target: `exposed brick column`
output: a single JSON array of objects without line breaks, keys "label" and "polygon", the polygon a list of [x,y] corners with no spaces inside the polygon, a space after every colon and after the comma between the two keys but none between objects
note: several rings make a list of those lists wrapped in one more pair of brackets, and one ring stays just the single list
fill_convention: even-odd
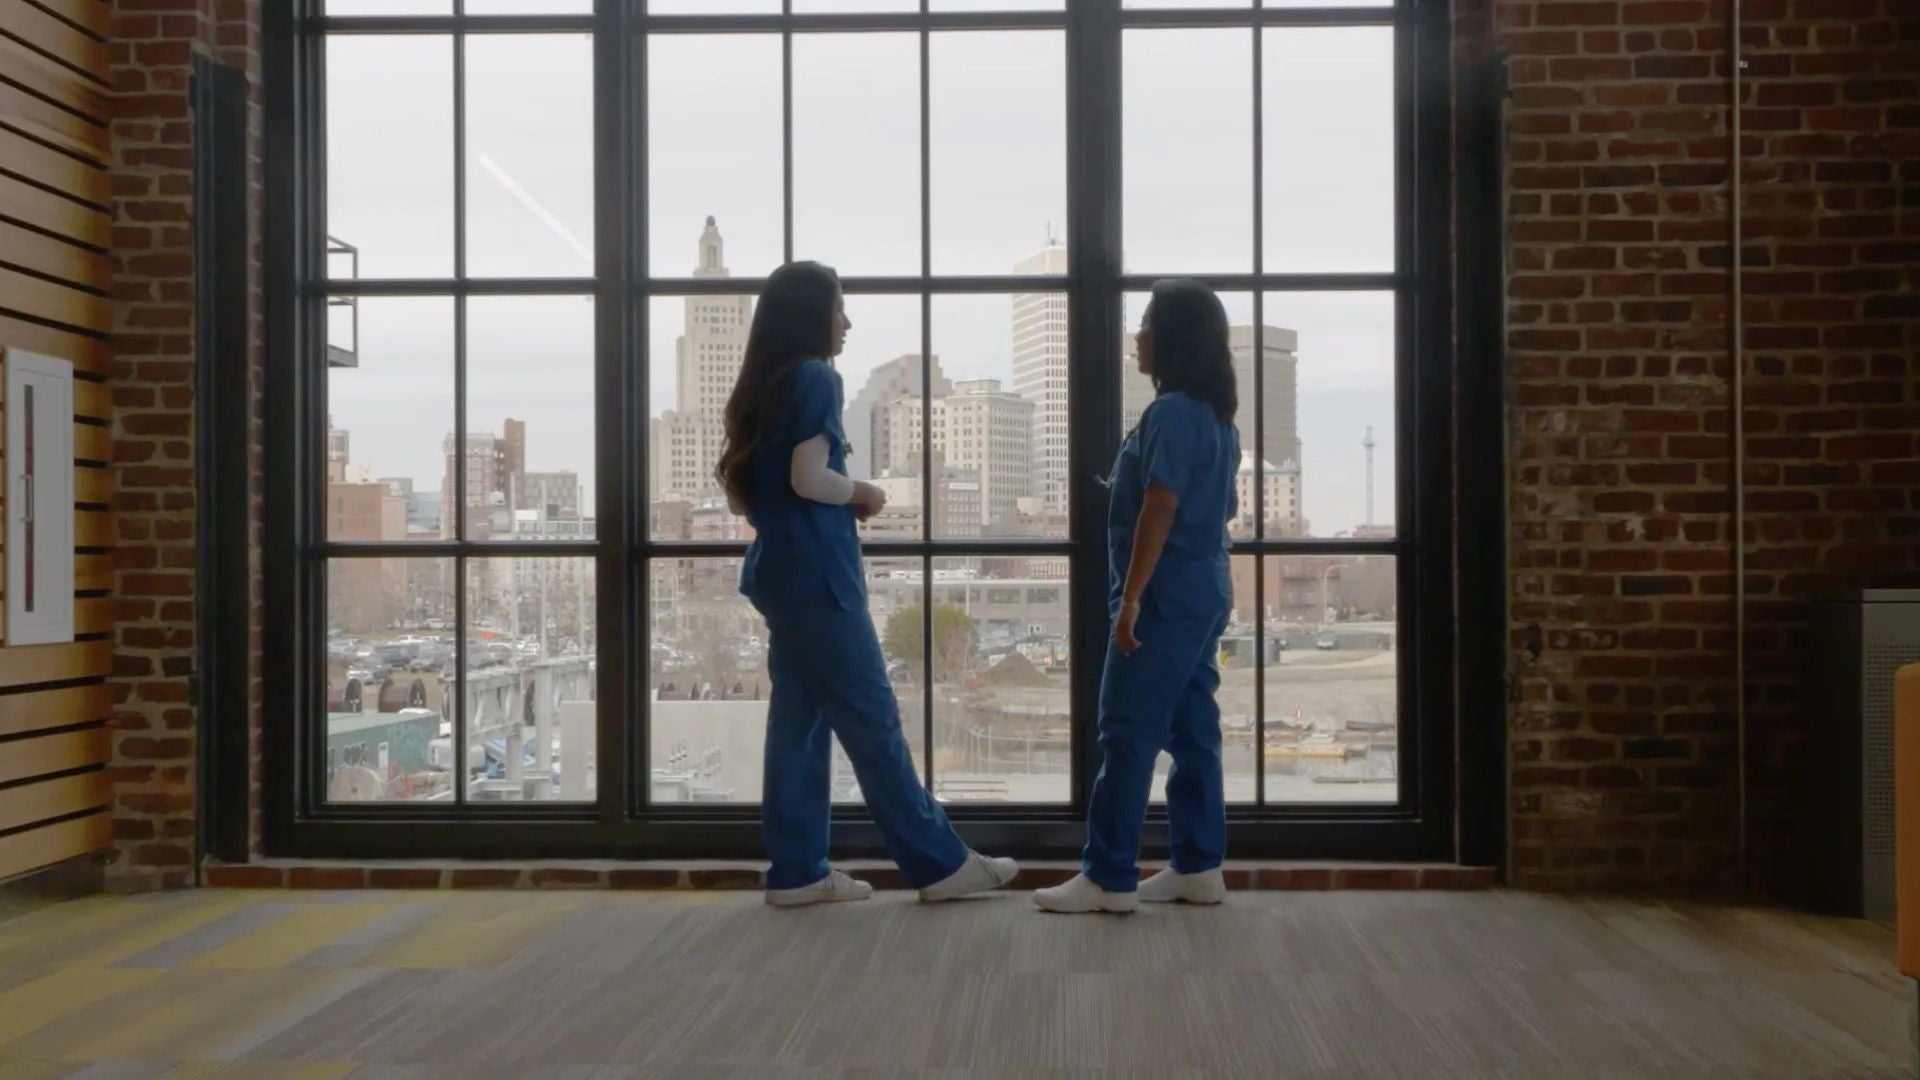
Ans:
[{"label": "exposed brick column", "polygon": [[195,664],[194,282],[194,128],[191,110],[192,63],[196,53],[209,53],[258,73],[257,4],[218,0],[114,0],[111,33],[114,91],[112,173],[115,283],[114,452],[117,491],[114,823],[117,843],[108,880],[119,889],[170,888],[192,883],[195,859],[195,713],[188,693]]},{"label": "exposed brick column", "polygon": [[[1728,884],[1737,860],[1731,426],[1729,44],[1726,4],[1701,0],[1495,2],[1497,46],[1508,53],[1513,94],[1509,129],[1512,662],[1521,693],[1512,721],[1512,879],[1521,885]],[[1919,568],[1912,429],[1919,400],[1913,278],[1916,202],[1914,52],[1920,21],[1901,0],[1748,0],[1747,225],[1752,630],[1753,846],[1761,884],[1791,889],[1807,805],[1802,732],[1793,718],[1797,641],[1812,588]]]}]

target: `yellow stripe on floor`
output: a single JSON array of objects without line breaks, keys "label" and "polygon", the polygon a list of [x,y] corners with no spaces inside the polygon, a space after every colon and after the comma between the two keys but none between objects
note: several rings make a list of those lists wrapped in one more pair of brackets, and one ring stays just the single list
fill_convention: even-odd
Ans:
[{"label": "yellow stripe on floor", "polygon": [[377,960],[381,967],[400,969],[477,969],[490,967],[520,951],[531,935],[550,931],[560,918],[587,907],[589,893],[552,894],[518,893],[459,897],[446,911],[382,952]]},{"label": "yellow stripe on floor", "polygon": [[262,902],[262,897],[273,895],[263,892],[233,892],[221,894],[209,894],[204,901],[188,906],[165,917],[145,922],[123,934],[111,936],[99,947],[76,955],[64,965],[70,970],[108,967],[148,951],[225,917],[242,908]]},{"label": "yellow stripe on floor", "polygon": [[105,971],[75,966],[0,993],[0,1048],[61,1019],[74,1012],[110,997],[136,988],[162,975],[160,971],[118,970]]},{"label": "yellow stripe on floor", "polygon": [[286,916],[202,955],[187,965],[196,968],[227,969],[266,969],[283,967],[357,929],[398,906],[390,902],[320,904],[297,909]]},{"label": "yellow stripe on floor", "polygon": [[182,1064],[165,1074],[161,1080],[344,1080],[359,1068],[359,1062],[191,1062]]}]

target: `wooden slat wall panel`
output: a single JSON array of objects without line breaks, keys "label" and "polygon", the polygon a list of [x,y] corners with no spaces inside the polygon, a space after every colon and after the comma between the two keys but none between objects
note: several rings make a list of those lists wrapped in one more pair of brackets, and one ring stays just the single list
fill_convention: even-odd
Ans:
[{"label": "wooden slat wall panel", "polygon": [[0,878],[5,878],[104,848],[111,843],[112,833],[109,814],[101,813],[37,829],[28,830],[0,838]]},{"label": "wooden slat wall panel", "polygon": [[[105,211],[38,188],[0,173],[0,217],[52,234],[72,243],[103,250],[111,243],[111,219]],[[105,279],[105,274],[80,275],[59,273],[63,279],[89,285]],[[12,240],[0,245],[7,262],[38,268],[16,256]],[[60,242],[44,237],[43,242],[50,245]]]},{"label": "wooden slat wall panel", "polygon": [[0,687],[22,687],[51,682],[105,677],[112,672],[112,642],[83,642],[71,644],[42,645],[0,648]]},{"label": "wooden slat wall panel", "polygon": [[0,170],[58,191],[78,200],[103,207],[110,204],[110,182],[105,171],[55,150],[4,127],[0,127]]},{"label": "wooden slat wall panel", "polygon": [[110,421],[112,414],[112,401],[111,392],[105,383],[96,381],[76,379],[74,386],[74,405],[76,416],[105,421]]},{"label": "wooden slat wall panel", "polygon": [[111,600],[103,597],[82,597],[75,600],[75,624],[76,634],[85,635],[105,634],[111,631],[113,623],[113,605]]},{"label": "wooden slat wall panel", "polygon": [[107,298],[0,267],[0,307],[15,313],[49,320],[105,334],[111,330],[111,303]]},{"label": "wooden slat wall panel", "polygon": [[[110,279],[110,263],[106,255],[67,241],[44,235],[0,219],[0,262],[77,284],[87,284]],[[0,186],[12,182],[0,177]]]},{"label": "wooden slat wall panel", "polygon": [[96,771],[0,789],[0,832],[105,807],[110,799],[108,776],[103,772]]},{"label": "wooden slat wall panel", "polygon": [[114,490],[113,476],[108,469],[89,467],[80,467],[75,470],[75,502],[81,504],[107,505],[112,502]]},{"label": "wooden slat wall panel", "polygon": [[75,591],[103,591],[111,588],[113,584],[113,561],[111,556],[98,554],[80,554],[75,556]]},{"label": "wooden slat wall panel", "polygon": [[64,108],[96,121],[104,122],[109,112],[103,89],[90,79],[11,39],[0,38],[0,78]]},{"label": "wooden slat wall panel", "polygon": [[110,430],[97,424],[76,424],[74,431],[75,460],[107,463],[112,459],[112,443]]},{"label": "wooden slat wall panel", "polygon": [[0,736],[15,736],[37,731],[103,721],[113,709],[113,695],[110,686],[99,684],[0,696]]},{"label": "wooden slat wall panel", "polygon": [[81,72],[101,78],[108,69],[108,54],[105,42],[73,25],[38,8],[31,3],[11,2],[0,6],[0,31]]},{"label": "wooden slat wall panel", "polygon": [[10,83],[0,81],[0,117],[6,125],[21,133],[104,165],[109,157],[110,139],[106,128],[79,115],[55,105]]},{"label": "wooden slat wall panel", "polygon": [[[111,321],[110,214],[107,36],[110,5],[100,0],[0,0],[0,348],[20,348],[73,362],[76,462],[111,463],[112,439],[110,425]],[[55,775],[106,763],[112,754],[104,722],[114,707],[113,691],[105,682],[113,663],[113,561],[114,525],[110,511],[76,506],[75,520],[75,603],[75,632],[84,639],[68,644],[0,648],[0,692],[0,786],[0,817],[0,879],[99,849],[112,842],[111,812],[94,813],[53,824],[47,822],[110,804],[112,780],[101,770]],[[91,508],[110,504],[115,487],[111,468],[83,464],[75,470],[75,502]]]},{"label": "wooden slat wall panel", "polygon": [[102,764],[108,760],[109,748],[108,732],[104,727],[29,737],[6,743],[7,753],[0,755],[0,784]]},{"label": "wooden slat wall panel", "polygon": [[[0,313],[0,344],[18,347],[48,355],[71,359],[78,371],[104,375],[109,370],[111,359],[110,348],[106,341],[25,321]],[[79,402],[80,384],[76,381],[76,402]]]},{"label": "wooden slat wall panel", "polygon": [[109,31],[108,5],[100,0],[32,0],[39,6],[80,27],[95,36],[105,38]]},{"label": "wooden slat wall panel", "polygon": [[113,542],[113,524],[110,514],[101,511],[87,510],[76,510],[74,539],[76,548],[109,548]]}]

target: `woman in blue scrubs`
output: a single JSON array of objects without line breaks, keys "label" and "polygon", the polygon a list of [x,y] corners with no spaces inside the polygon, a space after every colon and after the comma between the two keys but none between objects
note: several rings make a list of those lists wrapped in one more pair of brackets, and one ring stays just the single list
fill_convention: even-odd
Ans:
[{"label": "woman in blue scrubs", "polygon": [[[1241,454],[1234,420],[1237,398],[1225,310],[1216,295],[1200,282],[1178,279],[1156,283],[1137,338],[1139,370],[1153,381],[1157,395],[1121,448],[1112,477],[1108,534],[1112,636],[1100,688],[1099,740],[1104,760],[1092,790],[1082,873],[1061,886],[1037,891],[1035,901],[1045,910],[1065,913],[1132,912],[1140,902],[1219,903],[1226,893],[1220,868],[1226,841],[1216,649],[1232,608],[1228,523],[1237,511],[1235,483]],[[1142,884],[1136,863],[1156,758],[1163,749],[1173,756],[1166,789],[1172,865]]]},{"label": "woman in blue scrubs", "polygon": [[924,901],[947,900],[1004,887],[1018,871],[1012,859],[991,859],[967,849],[919,778],[902,732],[898,705],[868,607],[856,525],[886,504],[880,488],[846,477],[842,381],[832,366],[849,328],[837,275],[820,264],[800,261],[775,270],[759,297],[740,374],[725,411],[725,443],[715,474],[737,513],[746,513],[756,533],[741,574],[740,590],[768,621],[771,691],[764,766],[763,827],[769,858],[766,901],[779,907],[867,899],[872,887],[828,866],[832,738],[839,738],[890,855]]}]

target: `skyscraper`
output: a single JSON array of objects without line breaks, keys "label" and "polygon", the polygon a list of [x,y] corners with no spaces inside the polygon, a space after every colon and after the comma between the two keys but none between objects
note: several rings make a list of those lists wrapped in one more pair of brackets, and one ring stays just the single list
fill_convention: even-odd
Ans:
[{"label": "skyscraper", "polygon": [[[752,299],[745,295],[688,297],[685,301],[684,329],[676,344],[675,407],[651,423],[651,499],[712,500],[720,494],[711,472],[718,460],[724,436],[724,410],[742,365],[751,324]],[[699,261],[692,275],[697,278],[725,278],[730,276],[724,262],[724,242],[713,217],[709,216],[699,242]]]},{"label": "skyscraper", "polygon": [[[1013,391],[1033,404],[1032,490],[1047,514],[1065,514],[1068,507],[1068,313],[1066,293],[1021,293],[1013,296]],[[1014,271],[1023,274],[1063,275],[1068,271],[1066,247],[1053,243],[1017,263]]]},{"label": "skyscraper", "polygon": [[[907,354],[881,364],[870,373],[864,384],[848,402],[842,419],[850,446],[847,459],[848,475],[857,480],[876,478],[887,466],[882,448],[893,445],[890,427],[894,410],[886,407],[898,398],[917,401],[922,389],[922,366],[919,354]],[[938,356],[929,362],[933,395],[938,397],[951,393],[951,385],[941,372]]]},{"label": "skyscraper", "polygon": [[[1005,391],[997,379],[957,381],[951,393],[926,402],[936,489],[959,483],[977,484],[978,496],[971,516],[964,509],[950,519],[953,525],[986,528],[1011,521],[1017,514],[1019,500],[1031,495],[1033,404],[1024,397]],[[917,397],[900,397],[875,411],[876,418],[885,413],[884,429],[877,419],[874,428],[884,431],[885,439],[874,445],[874,465],[898,475],[918,476],[922,464],[921,403]]]}]

